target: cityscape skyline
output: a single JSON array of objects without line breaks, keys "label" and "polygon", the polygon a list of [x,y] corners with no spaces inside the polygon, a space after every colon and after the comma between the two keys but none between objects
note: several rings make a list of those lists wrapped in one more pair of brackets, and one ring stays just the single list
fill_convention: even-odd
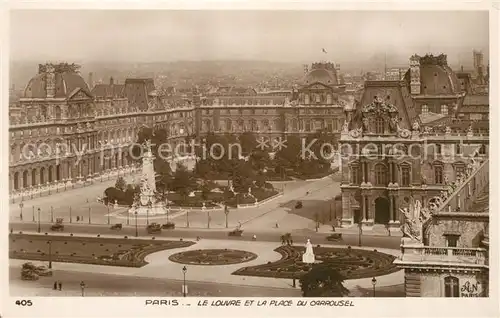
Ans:
[{"label": "cityscape skyline", "polygon": [[[281,61],[291,63],[300,63],[321,60],[329,60],[339,63],[373,59],[380,55],[387,55],[389,62],[393,64],[405,63],[409,55],[431,53],[446,53],[450,64],[470,64],[471,49],[483,51],[487,62],[489,54],[488,11],[331,11],[327,12],[311,11],[174,11],[66,10],[17,10],[10,13],[10,54],[13,61],[65,60],[83,62],[103,61],[126,62],[156,62],[234,60]],[[58,34],[52,37],[40,36],[40,34]],[[461,40],[457,46],[456,34],[460,34]],[[33,32],[32,25],[37,25],[37,32]],[[58,23],[48,24],[43,21],[54,21]],[[324,32],[327,27],[333,32]],[[356,51],[356,58],[351,54]]]}]

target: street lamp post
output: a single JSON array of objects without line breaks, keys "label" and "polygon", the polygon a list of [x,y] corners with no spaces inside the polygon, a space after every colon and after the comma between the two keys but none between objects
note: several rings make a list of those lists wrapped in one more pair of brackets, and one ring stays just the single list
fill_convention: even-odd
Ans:
[{"label": "street lamp post", "polygon": [[109,206],[109,202],[107,205],[107,222],[109,226],[110,223],[110,215]]},{"label": "street lamp post", "polygon": [[53,212],[53,206],[51,206],[51,223],[55,222],[54,221]]},{"label": "street lamp post", "polygon": [[69,215],[70,223],[72,223],[72,208],[73,207],[69,206]]},{"label": "street lamp post", "polygon": [[82,280],[80,284],[81,290],[81,296],[84,297],[84,290],[86,286],[84,282]]},{"label": "street lamp post", "polygon": [[135,218],[135,236],[138,237],[138,230],[137,215],[138,215],[137,211],[134,212]]},{"label": "street lamp post", "polygon": [[51,269],[52,267],[52,241],[49,241],[47,242],[48,246],[48,251],[49,261],[48,268]]},{"label": "street lamp post", "polygon": [[225,225],[227,229],[228,227],[228,218],[229,210],[226,202],[224,209],[225,217]]},{"label": "street lamp post", "polygon": [[186,225],[188,229],[189,227],[189,210],[190,209],[186,210]]},{"label": "street lamp post", "polygon": [[183,294],[183,297],[186,297],[187,296],[187,292],[186,279],[187,268],[185,265],[182,269],[183,275],[183,286],[182,290]]},{"label": "street lamp post", "polygon": [[38,208],[38,228],[37,230],[39,234],[41,232],[41,228],[40,217],[41,210],[42,209]]},{"label": "street lamp post", "polygon": [[87,198],[88,210],[88,224],[91,224],[91,207],[88,199]]},{"label": "street lamp post", "polygon": [[149,211],[152,207],[152,203],[150,202],[149,202],[147,211],[146,216],[147,225],[149,225]]},{"label": "street lamp post", "polygon": [[362,223],[360,219],[358,222],[358,246],[361,247],[362,245]]},{"label": "street lamp post", "polygon": [[32,206],[32,216],[33,222],[37,222],[35,220],[35,208],[36,207]]},{"label": "street lamp post", "polygon": [[[127,215],[127,225],[131,225],[129,224],[130,222],[129,221],[129,217],[130,213],[125,214]],[[133,206],[134,205],[130,205],[130,210]]]},{"label": "street lamp post", "polygon": [[20,220],[23,221],[23,207],[24,205],[22,201],[19,203],[20,211]]},{"label": "street lamp post", "polygon": [[376,295],[376,285],[377,281],[375,277],[373,277],[371,281],[372,282],[373,290],[373,297],[377,296]]}]

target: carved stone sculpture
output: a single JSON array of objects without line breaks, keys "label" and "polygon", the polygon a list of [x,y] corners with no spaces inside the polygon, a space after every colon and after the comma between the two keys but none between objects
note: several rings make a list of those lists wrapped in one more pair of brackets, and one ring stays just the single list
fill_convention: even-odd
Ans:
[{"label": "carved stone sculpture", "polygon": [[408,237],[417,242],[422,243],[423,239],[423,233],[425,226],[432,216],[431,212],[427,209],[422,208],[421,202],[418,200],[416,200],[412,197],[408,208],[400,209],[405,217],[405,221],[401,228],[403,233],[405,237]]}]

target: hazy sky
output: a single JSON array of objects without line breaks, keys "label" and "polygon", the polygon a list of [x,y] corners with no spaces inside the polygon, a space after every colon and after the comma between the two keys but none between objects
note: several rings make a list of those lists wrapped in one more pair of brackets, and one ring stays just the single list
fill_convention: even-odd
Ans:
[{"label": "hazy sky", "polygon": [[[488,47],[488,12],[444,11],[427,12],[421,11],[369,11],[329,11],[178,11],[98,11],[28,10],[12,12],[10,21],[11,47],[11,60],[22,60],[131,61],[135,62],[189,60],[236,59],[250,59],[297,62],[327,59],[340,62],[371,58],[375,54],[386,54],[408,58],[412,53],[441,52],[447,53],[450,60],[458,60],[459,55],[470,61],[472,49],[482,49],[487,55]],[[321,53],[323,47],[329,54]]]}]

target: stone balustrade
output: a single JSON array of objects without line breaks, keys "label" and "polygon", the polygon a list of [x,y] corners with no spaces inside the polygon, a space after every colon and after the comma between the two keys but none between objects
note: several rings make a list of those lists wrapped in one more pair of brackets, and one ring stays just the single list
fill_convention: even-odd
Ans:
[{"label": "stone balustrade", "polygon": [[449,247],[438,247],[402,245],[402,253],[399,257],[396,263],[417,262],[444,263],[470,264],[488,266],[488,251],[483,248],[471,248]]},{"label": "stone balustrade", "polygon": [[489,159],[487,159],[475,170],[451,193],[450,193],[438,208],[436,212],[461,211],[468,211],[476,199],[478,195],[481,195],[485,188],[489,186]]}]

